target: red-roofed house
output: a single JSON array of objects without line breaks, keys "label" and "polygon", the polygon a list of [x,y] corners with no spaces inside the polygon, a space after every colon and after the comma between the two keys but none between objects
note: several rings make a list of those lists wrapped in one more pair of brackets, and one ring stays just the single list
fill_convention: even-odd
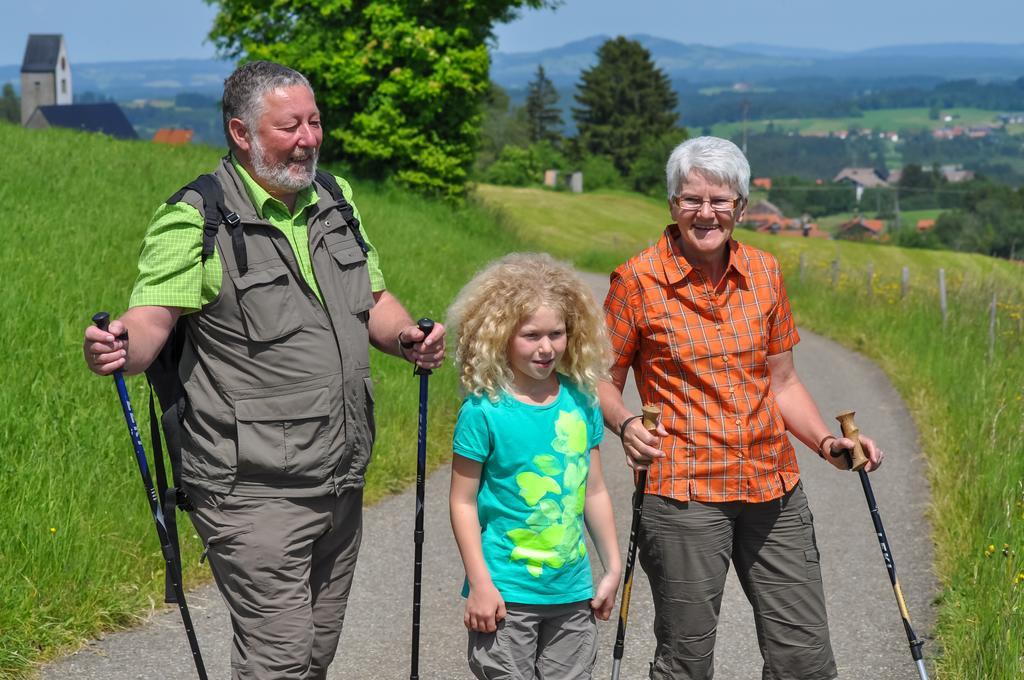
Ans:
[{"label": "red-roofed house", "polygon": [[184,145],[191,142],[193,135],[193,131],[188,129],[160,128],[154,135],[152,141],[156,143],[172,145]]},{"label": "red-roofed house", "polygon": [[838,226],[836,231],[835,238],[839,239],[854,240],[878,240],[884,230],[885,224],[882,220],[872,219],[866,219],[861,217],[857,217]]},{"label": "red-roofed house", "polygon": [[918,232],[923,232],[932,229],[935,225],[936,220],[932,219],[922,219],[917,222],[916,227]]},{"label": "red-roofed house", "polygon": [[772,186],[772,179],[769,177],[758,177],[753,179],[752,184],[753,186],[761,188],[765,190],[771,190]]}]

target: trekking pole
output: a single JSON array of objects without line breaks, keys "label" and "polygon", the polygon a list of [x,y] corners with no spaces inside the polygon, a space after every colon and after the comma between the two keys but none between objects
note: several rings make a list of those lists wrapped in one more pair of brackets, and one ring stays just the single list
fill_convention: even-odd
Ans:
[{"label": "trekking pole", "polygon": [[[200,650],[186,602],[183,588],[179,561],[171,542],[164,515],[149,471],[147,459],[121,370],[113,372],[113,377],[134,449],[136,459],[156,526],[159,541],[167,572],[171,577],[174,591],[192,655],[200,680],[208,680]],[[100,330],[107,331],[109,323],[109,313],[100,311],[93,316],[92,321]]]},{"label": "trekking pole", "polygon": [[[633,499],[632,520],[624,576],[616,638],[613,654],[612,680],[618,680],[624,649],[625,634],[627,625],[635,560],[637,551],[637,543],[648,472],[646,468],[638,471]],[[658,424],[659,408],[652,405],[643,405],[642,410],[644,427],[649,431],[654,431]]]},{"label": "trekking pole", "polygon": [[[428,400],[428,377],[432,374],[431,370],[417,366],[414,370],[414,375],[420,376],[419,396],[418,437],[416,491],[416,507],[414,539],[415,550],[414,569],[413,609],[411,667],[410,680],[418,680],[420,623],[422,558],[424,535],[424,510]],[[416,324],[426,339],[434,327],[434,321],[428,318],[421,318]]]},{"label": "trekking pole", "polygon": [[923,659],[922,648],[924,641],[918,638],[912,627],[909,612],[902,593],[888,541],[881,519],[868,475],[863,468],[868,460],[862,449],[859,438],[859,429],[854,422],[855,411],[847,411],[835,416],[841,426],[843,436],[854,441],[854,449],[851,455],[851,469],[858,472],[881,551],[902,619],[912,656],[916,663],[921,680],[929,680]]}]

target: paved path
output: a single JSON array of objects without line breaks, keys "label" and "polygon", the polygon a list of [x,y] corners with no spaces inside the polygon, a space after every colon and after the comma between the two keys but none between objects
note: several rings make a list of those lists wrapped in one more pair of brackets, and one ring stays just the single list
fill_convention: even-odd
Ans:
[{"label": "paved path", "polygon": [[[933,618],[930,603],[938,589],[933,575],[929,524],[925,520],[928,492],[914,426],[902,402],[880,370],[864,358],[805,330],[796,351],[797,369],[828,420],[837,412],[855,407],[860,429],[882,443],[887,453],[886,464],[871,478],[908,604],[919,634],[929,631]],[[901,680],[917,677],[857,476],[836,471],[797,443],[805,487],[815,517],[833,644],[841,678]],[[365,512],[365,538],[339,653],[330,680],[393,680],[409,677],[414,491],[410,490],[373,506]],[[428,478],[420,675],[425,680],[468,678],[460,590],[463,574],[447,517],[448,471],[442,468]],[[176,609],[163,611],[138,630],[112,635],[42,670],[44,680],[133,679],[189,680],[195,677]],[[716,677],[726,680],[758,680],[761,676],[761,663],[749,607],[734,576],[730,577],[723,605],[716,649]],[[211,679],[229,678],[230,626],[216,590],[206,587],[191,594],[189,601]],[[622,679],[644,679],[653,647],[653,611],[647,579],[638,568],[633,594]],[[622,549],[627,545],[632,484],[617,437],[609,436],[601,449],[615,510]],[[615,617],[600,627],[601,650],[595,678],[609,677]],[[602,300],[606,277],[587,275]],[[626,398],[639,413],[639,400],[631,384]]]}]

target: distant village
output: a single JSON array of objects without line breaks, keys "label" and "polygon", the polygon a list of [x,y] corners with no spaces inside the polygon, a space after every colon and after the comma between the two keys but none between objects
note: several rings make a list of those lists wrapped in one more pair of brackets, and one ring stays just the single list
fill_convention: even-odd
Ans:
[{"label": "distant village", "polygon": [[[743,225],[759,232],[775,235],[854,240],[883,240],[886,224],[882,219],[869,219],[859,215],[836,226],[833,234],[820,230],[810,216],[786,217],[782,210],[768,200],[762,200],[749,206],[746,212]],[[885,177],[875,168],[849,167],[843,169],[831,180],[832,184],[847,185],[854,190],[859,201],[865,189],[874,189],[898,186],[902,174],[902,170],[891,170]],[[974,180],[975,173],[955,165],[944,165],[934,169],[947,183],[959,183]],[[773,182],[770,177],[754,177],[751,183],[752,189],[760,189],[766,192],[772,190]],[[921,219],[913,226],[920,232],[928,231],[935,226],[935,219]],[[817,185],[825,184],[824,180],[818,180]]]}]

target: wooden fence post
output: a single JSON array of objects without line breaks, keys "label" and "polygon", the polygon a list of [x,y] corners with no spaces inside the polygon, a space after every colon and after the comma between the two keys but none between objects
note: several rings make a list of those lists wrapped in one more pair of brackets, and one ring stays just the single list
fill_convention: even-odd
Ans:
[{"label": "wooden fence post", "polygon": [[946,284],[945,271],[943,267],[938,270],[940,307],[941,311],[943,327],[946,327],[948,313]]},{"label": "wooden fence post", "polygon": [[874,266],[873,262],[869,262],[867,268],[866,281],[867,295],[869,300],[873,300],[873,286]]},{"label": "wooden fence post", "polygon": [[907,295],[909,291],[910,273],[908,266],[903,266],[901,276],[901,299],[904,299]]},{"label": "wooden fence post", "polygon": [[801,251],[799,261],[799,278],[800,282],[803,282],[805,278],[806,266],[806,253]]}]

